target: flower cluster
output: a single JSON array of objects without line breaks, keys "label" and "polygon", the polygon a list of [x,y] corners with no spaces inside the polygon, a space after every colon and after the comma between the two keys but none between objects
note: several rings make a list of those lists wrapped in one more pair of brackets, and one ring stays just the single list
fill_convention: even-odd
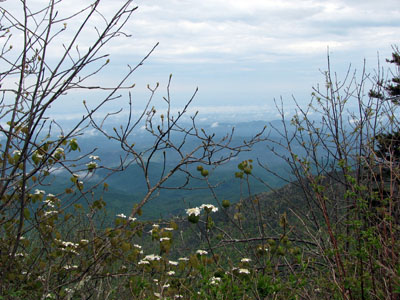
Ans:
[{"label": "flower cluster", "polygon": [[74,254],[79,255],[78,251],[75,250],[80,246],[78,245],[80,244],[67,241],[63,241],[58,239],[53,240],[58,243],[62,251],[64,251],[69,252]]},{"label": "flower cluster", "polygon": [[213,206],[215,205],[209,204],[202,204],[200,207],[200,209],[204,209],[207,213],[213,212],[217,212],[218,211],[218,207]]},{"label": "flower cluster", "polygon": [[207,251],[203,250],[197,250],[196,253],[197,254],[201,255],[199,256],[206,255],[209,253]]},{"label": "flower cluster", "polygon": [[94,161],[92,161],[86,164],[87,167],[89,172],[91,172],[98,167],[98,164]]},{"label": "flower cluster", "polygon": [[211,204],[203,204],[199,207],[197,207],[186,209],[186,213],[188,216],[188,220],[193,223],[197,223],[199,220],[202,209],[203,210],[208,214],[212,212],[217,212],[218,210],[218,208]]},{"label": "flower cluster", "polygon": [[47,217],[51,215],[57,214],[60,213],[56,210],[49,210],[51,211],[46,211],[44,212],[44,216]]},{"label": "flower cluster", "polygon": [[199,206],[201,207],[195,207],[186,209],[186,214],[189,216],[193,215],[198,217],[203,209],[208,213],[212,212],[216,212],[218,211],[218,207],[213,206],[215,205],[209,204],[203,204]]},{"label": "flower cluster", "polygon": [[161,257],[157,255],[152,254],[145,256],[146,257],[142,260],[153,261],[157,261],[161,259]]},{"label": "flower cluster", "polygon": [[131,217],[127,217],[125,214],[122,213],[115,215],[120,218],[127,219],[130,221],[134,222],[135,220],[136,222],[136,218]]},{"label": "flower cluster", "polygon": [[193,215],[198,217],[203,209],[208,213],[212,212],[216,212],[218,211],[218,207],[213,206],[215,205],[209,204],[203,204],[199,207],[197,207],[186,209],[186,214],[189,216]]},{"label": "flower cluster", "polygon": [[43,201],[46,205],[52,208],[54,208],[55,207],[52,200],[48,199],[47,199]]},{"label": "flower cluster", "polygon": [[210,280],[210,284],[213,285],[218,285],[221,280],[221,278],[219,277],[212,277]]},{"label": "flower cluster", "polygon": [[237,268],[235,267],[231,270],[237,274],[243,274],[247,275],[251,273],[250,272],[248,269],[244,268]]},{"label": "flower cluster", "polygon": [[189,258],[185,257],[182,257],[177,259],[180,261],[189,261]]},{"label": "flower cluster", "polygon": [[62,268],[66,270],[76,269],[79,267],[76,265],[66,265]]},{"label": "flower cluster", "polygon": [[188,215],[189,216],[195,215],[193,216],[199,216],[201,212],[200,208],[198,207],[194,207],[196,208],[192,208],[186,209],[187,216]]},{"label": "flower cluster", "polygon": [[33,194],[38,195],[44,195],[45,193],[45,191],[43,190],[35,189],[35,193]]}]

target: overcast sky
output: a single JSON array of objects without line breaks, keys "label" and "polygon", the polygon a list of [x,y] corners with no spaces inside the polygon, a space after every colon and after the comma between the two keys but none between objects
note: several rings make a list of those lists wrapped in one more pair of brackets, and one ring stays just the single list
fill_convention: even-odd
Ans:
[{"label": "overcast sky", "polygon": [[[254,119],[273,118],[273,99],[282,96],[289,108],[292,94],[301,103],[306,104],[310,100],[311,87],[324,81],[319,70],[326,70],[326,59],[328,46],[333,68],[343,75],[350,63],[359,69],[365,58],[371,71],[377,64],[378,52],[382,61],[391,55],[391,45],[398,43],[400,28],[400,6],[398,0],[248,0],[136,0],[137,9],[124,29],[132,37],[116,40],[107,51],[112,55],[110,68],[103,78],[107,82],[107,76],[119,76],[128,64],[134,65],[159,41],[159,46],[133,79],[137,84],[135,99],[139,102],[144,100],[146,83],[161,82],[159,98],[165,95],[166,83],[171,72],[174,76],[171,90],[173,99],[179,108],[198,86],[199,91],[193,106],[205,114],[212,112],[238,119],[244,111],[254,113]],[[99,8],[107,16],[124,1],[103,0]],[[65,9],[67,13],[83,4],[92,2],[87,0],[68,0]],[[10,9],[18,9],[19,1],[9,0],[0,4]],[[33,6],[45,1],[44,0],[27,1]]]}]

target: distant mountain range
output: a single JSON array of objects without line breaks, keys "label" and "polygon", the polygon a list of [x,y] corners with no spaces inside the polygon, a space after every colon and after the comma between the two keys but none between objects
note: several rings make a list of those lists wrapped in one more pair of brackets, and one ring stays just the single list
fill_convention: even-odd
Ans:
[{"label": "distant mountain range", "polygon": [[[210,182],[219,186],[215,190],[219,200],[228,199],[233,203],[248,195],[246,186],[241,187],[239,178],[235,178],[235,174],[238,170],[237,166],[242,160],[254,159],[254,174],[266,182],[269,186],[277,187],[286,183],[269,174],[258,165],[257,158],[261,164],[265,164],[285,175],[289,174],[284,162],[270,153],[265,142],[258,143],[248,152],[243,152],[229,162],[214,169],[205,165],[210,171]],[[144,207],[142,219],[158,219],[182,214],[186,208],[206,203],[215,203],[212,193],[207,189],[204,181],[194,179],[187,189],[169,190],[162,190]],[[134,204],[139,202],[147,192],[142,170],[134,163],[122,172],[116,172],[106,180],[109,187],[104,196],[109,213],[120,213],[129,214]],[[96,132],[87,128],[88,133],[77,138],[81,151],[72,155],[81,155],[91,152],[102,160],[98,164],[111,168],[117,166],[124,154],[117,142],[108,139]],[[258,121],[239,123],[203,124],[203,129],[209,134],[215,133],[216,138],[221,137],[234,128],[234,136],[232,143],[237,145],[263,129],[266,123]],[[138,128],[130,142],[135,143],[138,150],[143,150],[154,143],[153,137],[143,129]],[[62,172],[53,177],[51,188],[52,192],[63,191],[65,187],[65,183],[69,183],[70,174]],[[150,164],[150,179],[152,183],[156,182],[159,178],[162,167],[162,156],[155,157]],[[110,171],[106,169],[98,168],[87,181],[91,183],[95,183],[108,175]],[[186,175],[182,173],[176,173],[165,185],[169,187],[182,185]],[[251,193],[265,192],[269,189],[259,181],[251,179]],[[266,134],[275,135],[277,139],[276,133],[268,131],[271,125],[278,129],[282,126],[281,121],[273,121],[267,127]],[[169,157],[166,163],[166,168],[174,165],[174,157]],[[187,139],[187,148],[195,146],[196,140]],[[189,170],[198,175],[195,164]],[[105,128],[108,132],[113,132],[110,126]],[[84,157],[83,161],[89,161],[89,157]]]}]

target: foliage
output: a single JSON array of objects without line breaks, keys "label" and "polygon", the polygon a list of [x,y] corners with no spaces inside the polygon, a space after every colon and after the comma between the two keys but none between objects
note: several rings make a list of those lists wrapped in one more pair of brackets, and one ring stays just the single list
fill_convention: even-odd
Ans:
[{"label": "foliage", "polygon": [[[328,61],[324,88],[314,88],[310,105],[306,109],[299,106],[289,125],[281,107],[282,127],[271,126],[279,138],[263,137],[264,130],[242,144],[232,144],[232,133],[219,138],[197,127],[195,114],[189,127],[184,127],[181,121],[196,93],[192,95],[183,109],[175,115],[171,111],[170,77],[165,98],[166,113],[160,114],[151,104],[160,85],[151,86],[145,110],[135,120],[131,100],[132,85],[125,85],[132,74],[146,61],[147,56],[134,67],[128,67],[127,74],[113,88],[90,85],[111,63],[107,55],[100,54],[104,47],[118,37],[124,36],[123,27],[136,9],[128,0],[110,17],[101,14],[99,0],[69,16],[61,15],[63,1],[51,1],[39,10],[22,1],[21,16],[1,7],[0,32],[4,43],[0,55],[4,65],[0,73],[2,98],[0,130],[1,134],[0,237],[0,299],[352,299],[397,299],[400,293],[399,232],[399,173],[396,138],[399,129],[397,101],[382,101],[397,96],[398,73],[388,83],[378,71],[375,78],[362,71],[360,79],[349,71],[343,82],[334,76]],[[187,217],[153,222],[139,221],[144,206],[155,198],[162,189],[196,192],[192,182],[201,182],[200,188],[207,188],[214,201],[186,209]],[[283,159],[292,172],[291,178],[281,178],[283,174],[258,160],[244,159],[232,174],[240,188],[240,202],[219,197],[218,184],[211,180],[216,168],[266,139],[268,151]],[[120,213],[110,216],[101,192],[110,189],[104,179],[116,172],[123,171],[133,164],[139,169],[146,189],[139,202],[131,205],[129,214]],[[93,108],[85,101],[86,115],[67,131],[48,116],[50,106],[73,91],[81,92],[85,90],[96,91],[103,97]],[[118,167],[106,166],[95,152],[81,153],[79,137],[89,125],[106,138],[119,144],[123,152]],[[126,97],[129,108],[127,123],[109,132],[104,125],[114,113],[99,115],[104,104]],[[255,170],[261,169],[290,184],[268,194],[254,194],[253,181],[268,185]],[[80,50],[78,41],[95,14],[106,22],[96,28],[90,47]],[[57,46],[57,38],[67,32],[68,22],[81,21],[54,60],[48,53]],[[133,134],[140,126],[144,127],[152,142],[144,149],[136,146]],[[69,174],[64,190],[56,194],[49,193],[54,175]],[[396,47],[391,62],[398,66],[399,54]],[[98,183],[93,178],[101,172],[105,172]],[[152,171],[156,160],[162,167]],[[171,180],[179,174],[184,181]],[[23,47],[13,47],[14,41]]]},{"label": "foliage", "polygon": [[[167,108],[165,114],[159,114],[151,104],[160,84],[148,85],[149,96],[144,110],[134,119],[131,90],[135,86],[127,83],[135,72],[146,60],[157,45],[135,66],[128,66],[126,74],[112,86],[93,85],[92,82],[101,82],[101,74],[113,63],[105,52],[108,44],[121,37],[130,38],[122,29],[136,9],[129,0],[116,9],[114,14],[102,14],[102,1],[95,1],[86,7],[67,15],[63,5],[67,5],[67,1],[51,1],[39,7],[22,0],[18,12],[7,9],[7,2],[1,9],[0,30],[3,43],[0,54],[2,69],[0,73],[2,99],[0,132],[2,144],[0,148],[1,165],[0,206],[0,295],[6,299],[72,299],[76,297],[102,299],[117,297],[116,291],[122,286],[128,288],[125,293],[136,295],[137,287],[130,287],[130,281],[145,288],[150,283],[139,277],[144,271],[136,266],[142,258],[139,248],[132,243],[133,239],[142,235],[144,224],[137,221],[145,204],[155,197],[161,189],[184,189],[194,177],[189,166],[196,164],[215,167],[228,161],[261,139],[261,133],[245,144],[231,145],[232,133],[218,139],[196,126],[195,115],[191,117],[192,123],[187,127],[180,123],[197,91],[193,94],[180,112],[173,114],[171,110],[170,77],[167,88],[167,96],[163,98]],[[114,224],[110,224],[101,191],[108,191],[107,177],[134,164],[140,169],[146,189],[140,201],[131,207],[129,215],[118,214]],[[96,93],[97,103],[82,101],[87,113],[67,130],[49,117],[51,106],[58,102],[70,101],[69,94],[86,92]],[[118,166],[103,165],[100,157],[93,152],[81,153],[79,138],[89,126],[106,138],[119,144],[124,154],[120,157]],[[105,105],[126,98],[128,103],[127,122],[109,132],[104,124],[118,112],[104,112]],[[134,134],[143,125],[152,142],[147,148],[135,147]],[[64,190],[54,194],[48,192],[59,173],[66,179]],[[169,182],[177,173],[186,180],[175,185]],[[169,246],[167,233],[161,246],[163,252],[168,252]],[[156,157],[163,167],[153,172],[151,168]],[[108,172],[97,182],[93,181],[100,169]],[[90,24],[98,17],[104,21],[92,28]],[[138,298],[142,297],[144,291],[139,291]],[[201,180],[209,175],[203,172]],[[164,270],[160,264],[157,269]]]},{"label": "foliage", "polygon": [[[325,89],[315,88],[312,101],[307,109],[298,108],[298,112],[291,121],[296,130],[292,133],[286,131],[282,133],[282,139],[276,142],[276,146],[287,150],[287,154],[282,156],[289,164],[306,200],[307,212],[303,214],[296,211],[296,215],[304,224],[303,232],[318,246],[314,249],[316,259],[323,267],[318,268],[326,274],[320,280],[324,287],[329,286],[336,287],[331,291],[337,297],[343,299],[394,299],[398,297],[399,276],[398,243],[399,233],[398,172],[396,141],[392,139],[397,133],[399,128],[398,109],[396,102],[379,100],[375,95],[383,95],[385,83],[378,72],[375,79],[362,70],[360,79],[348,73],[343,82],[334,76],[328,64]],[[304,149],[305,155],[299,155],[295,152],[300,148]],[[364,95],[365,89],[370,89],[369,98]],[[320,116],[320,120],[310,117],[316,113]],[[390,146],[386,143],[390,139]]]}]

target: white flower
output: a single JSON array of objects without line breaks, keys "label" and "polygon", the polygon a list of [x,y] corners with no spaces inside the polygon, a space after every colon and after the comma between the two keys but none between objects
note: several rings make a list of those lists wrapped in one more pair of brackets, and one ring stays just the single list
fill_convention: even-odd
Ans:
[{"label": "white flower", "polygon": [[55,211],[48,211],[44,212],[44,215],[45,217],[50,215],[57,214],[60,212],[53,210]]},{"label": "white flower", "polygon": [[200,207],[200,209],[204,209],[208,212],[216,212],[218,211],[218,207],[213,206],[215,205],[209,204],[202,204]]},{"label": "white flower", "polygon": [[210,284],[215,285],[217,285],[221,280],[221,278],[219,277],[212,277],[210,280]]},{"label": "white flower", "polygon": [[246,263],[251,262],[251,259],[249,258],[242,258],[241,261],[242,263]]},{"label": "white flower", "polygon": [[79,242],[84,243],[86,244],[89,243],[89,240],[85,239],[80,239],[82,240]]},{"label": "white flower", "polygon": [[33,194],[38,195],[44,195],[45,193],[45,191],[43,190],[35,189],[35,193]]},{"label": "white flower", "polygon": [[76,269],[79,267],[77,265],[66,265],[63,267],[65,270]]},{"label": "white flower", "polygon": [[55,197],[55,195],[50,193],[49,193],[47,197],[51,198],[54,197]]},{"label": "white flower", "polygon": [[186,257],[182,257],[177,259],[180,261],[188,261],[190,260]]},{"label": "white flower", "polygon": [[174,261],[169,261],[169,264],[174,266],[178,265],[178,262]]},{"label": "white flower", "polygon": [[148,232],[151,234],[153,234],[154,231],[157,232],[159,228],[159,225],[157,224],[153,224],[152,226],[153,228]]},{"label": "white flower", "polygon": [[150,262],[146,260],[140,260],[138,263],[139,265],[150,264]]},{"label": "white flower", "polygon": [[76,255],[80,255],[79,254],[75,249],[79,247],[79,244],[67,241],[63,241],[56,239],[54,241],[61,244],[60,246],[62,251],[68,252],[72,253]]},{"label": "white flower", "polygon": [[175,275],[175,271],[170,271],[166,273],[168,274],[167,275],[171,276],[174,275]]},{"label": "white flower", "polygon": [[169,237],[162,237],[161,239],[160,237],[160,242],[167,241],[171,240],[170,239]]},{"label": "white flower", "polygon": [[122,213],[121,214],[117,214],[116,216],[122,218],[127,218],[127,216]]},{"label": "white flower", "polygon": [[64,247],[70,247],[75,248],[79,247],[79,244],[67,241],[63,241],[62,244]]},{"label": "white flower", "polygon": [[166,231],[172,231],[175,229],[173,228],[167,227],[163,229]]},{"label": "white flower", "polygon": [[21,155],[21,151],[19,150],[14,150],[13,153],[13,155]]},{"label": "white flower", "polygon": [[200,208],[196,207],[194,208],[192,208],[186,209],[186,214],[190,216],[190,215],[199,216],[201,211]]},{"label": "white flower", "polygon": [[170,284],[164,284],[163,287],[163,289],[169,288],[170,286]]},{"label": "white flower", "polygon": [[197,250],[196,253],[197,254],[201,255],[199,256],[206,255],[209,253],[207,251],[203,250]]},{"label": "white flower", "polygon": [[52,208],[53,208],[56,206],[54,205],[52,200],[47,199],[43,201],[46,205]]},{"label": "white flower", "polygon": [[74,292],[74,290],[69,288],[65,288],[65,292],[68,294],[70,294]]},{"label": "white flower", "polygon": [[143,247],[137,244],[132,245],[136,248],[140,249]]},{"label": "white flower", "polygon": [[250,274],[250,271],[247,269],[242,268],[241,269],[240,268],[238,272],[240,273],[238,274]]},{"label": "white flower", "polygon": [[91,155],[90,154],[89,159],[96,160],[100,160],[99,156]]},{"label": "white flower", "polygon": [[136,221],[137,218],[131,217],[129,217],[128,220],[132,222]]},{"label": "white flower", "polygon": [[65,252],[71,253],[76,255],[80,255],[78,254],[80,253],[75,250],[70,248],[62,248],[61,250]]},{"label": "white flower", "polygon": [[182,295],[178,294],[174,296],[174,299],[181,299],[184,297]]},{"label": "white flower", "polygon": [[159,298],[161,298],[161,294],[160,293],[156,293],[155,291],[154,296],[155,296]]},{"label": "white flower", "polygon": [[63,154],[64,150],[64,149],[60,147],[58,148],[56,148],[55,152],[62,152]]},{"label": "white flower", "polygon": [[93,161],[88,163],[85,165],[89,168],[87,169],[94,169],[98,167],[98,164],[95,162]]},{"label": "white flower", "polygon": [[144,260],[151,261],[157,261],[161,259],[161,257],[157,255],[152,254],[150,255],[145,256]]}]

